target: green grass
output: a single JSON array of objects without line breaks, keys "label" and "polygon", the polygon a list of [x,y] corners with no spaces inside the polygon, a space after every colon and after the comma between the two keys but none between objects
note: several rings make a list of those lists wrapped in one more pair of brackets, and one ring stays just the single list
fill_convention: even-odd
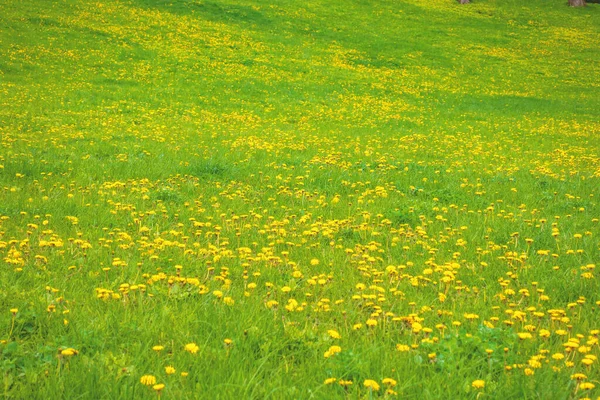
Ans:
[{"label": "green grass", "polygon": [[[576,399],[600,396],[599,356],[600,166],[600,4],[571,9],[562,1],[477,0],[462,7],[452,0],[260,2],[252,1],[26,1],[0,3],[0,392],[4,398],[146,398],[158,396],[139,382],[143,375],[154,375],[164,398],[389,398],[383,378],[393,378],[398,398],[519,398]],[[363,385],[370,378],[382,387],[372,392]],[[338,355],[323,357],[333,344],[342,348]],[[199,346],[196,355],[183,350],[190,342]],[[472,388],[472,381],[485,380],[485,389]],[[588,376],[580,382],[570,377],[577,372]],[[518,334],[530,331],[532,339],[519,339]],[[412,346],[409,352],[398,351],[396,345]],[[580,348],[567,353],[564,343]],[[78,354],[61,355],[69,347]]]}]

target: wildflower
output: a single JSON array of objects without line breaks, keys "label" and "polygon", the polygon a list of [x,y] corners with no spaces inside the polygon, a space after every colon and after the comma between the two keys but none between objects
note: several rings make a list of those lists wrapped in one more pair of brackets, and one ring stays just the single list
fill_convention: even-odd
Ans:
[{"label": "wildflower", "polygon": [[61,355],[66,356],[72,356],[78,354],[78,351],[72,348],[69,348],[61,350]]},{"label": "wildflower", "polygon": [[271,309],[278,308],[276,307],[280,304],[275,300],[270,300],[266,302],[266,307]]},{"label": "wildflower", "polygon": [[341,352],[342,350],[340,346],[332,346],[324,353],[324,357],[327,358],[329,358]]},{"label": "wildflower", "polygon": [[154,390],[159,393],[165,388],[165,384],[157,384],[152,386],[153,390]]},{"label": "wildflower", "polygon": [[476,389],[483,389],[485,386],[485,381],[483,380],[477,380],[473,381],[471,386]]},{"label": "wildflower", "polygon": [[185,345],[184,350],[192,354],[196,354],[199,350],[199,346],[195,343],[190,343]]},{"label": "wildflower", "polygon": [[581,363],[587,366],[591,366],[593,363],[594,362],[593,359],[587,358],[585,358],[581,360]]},{"label": "wildflower", "polygon": [[332,384],[336,382],[337,382],[337,378],[327,378],[326,380],[325,378],[324,384],[327,385]]},{"label": "wildflower", "polygon": [[235,300],[231,297],[228,296],[223,298],[223,303],[229,306],[233,306],[235,304]]},{"label": "wildflower", "polygon": [[373,319],[369,319],[366,321],[366,325],[370,327],[374,327],[377,326],[377,320]]},{"label": "wildflower", "polygon": [[157,346],[153,346],[152,349],[153,350],[157,352],[159,352],[163,350],[164,348],[164,346],[160,345],[155,345]]},{"label": "wildflower", "polygon": [[581,346],[578,348],[578,352],[583,354],[587,353],[591,350],[590,347],[585,346]]},{"label": "wildflower", "polygon": [[397,381],[391,378],[384,378],[382,381],[383,384],[389,386],[389,387],[393,387],[397,385]]},{"label": "wildflower", "polygon": [[531,339],[532,337],[531,333],[527,332],[521,332],[517,333],[518,337],[522,340]]},{"label": "wildflower", "polygon": [[17,314],[18,312],[18,308],[11,308],[10,311],[11,312],[13,316]]},{"label": "wildflower", "polygon": [[338,331],[334,330],[328,330],[327,332],[330,337],[334,339],[341,339],[341,336]]},{"label": "wildflower", "polygon": [[378,383],[376,381],[369,379],[368,379],[364,381],[363,385],[367,388],[371,389],[373,391],[379,391],[380,387]]},{"label": "wildflower", "polygon": [[396,350],[402,352],[406,352],[410,351],[410,346],[402,344],[397,344],[396,346]]},{"label": "wildflower", "polygon": [[421,324],[417,322],[413,322],[411,328],[413,333],[417,334],[418,333],[422,330],[422,326]]},{"label": "wildflower", "polygon": [[171,366],[167,366],[166,368],[165,366],[165,371],[167,375],[170,375],[175,373],[176,372],[175,368]]},{"label": "wildflower", "polygon": [[182,372],[180,373],[181,377],[186,377],[190,374],[187,372]]},{"label": "wildflower", "polygon": [[140,379],[140,383],[147,386],[151,386],[155,384],[156,384],[156,377],[152,375],[143,375]]},{"label": "wildflower", "polygon": [[581,383],[579,387],[582,390],[590,390],[595,388],[595,385],[593,383],[589,382],[583,382],[585,383]]},{"label": "wildflower", "polygon": [[539,332],[539,336],[543,338],[546,338],[550,336],[550,331],[545,329],[541,329]]}]

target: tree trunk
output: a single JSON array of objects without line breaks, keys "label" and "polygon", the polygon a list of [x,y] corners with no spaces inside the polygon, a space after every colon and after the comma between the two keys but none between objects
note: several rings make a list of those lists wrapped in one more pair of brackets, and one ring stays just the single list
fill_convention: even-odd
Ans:
[{"label": "tree trunk", "polygon": [[575,7],[585,6],[586,4],[585,0],[569,0],[569,4],[570,6]]},{"label": "tree trunk", "polygon": [[457,1],[461,4],[466,4],[470,3],[470,0],[459,0]]}]

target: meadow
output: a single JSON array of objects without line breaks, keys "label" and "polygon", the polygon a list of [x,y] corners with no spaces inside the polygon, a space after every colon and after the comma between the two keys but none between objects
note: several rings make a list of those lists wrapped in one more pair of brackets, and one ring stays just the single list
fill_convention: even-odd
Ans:
[{"label": "meadow", "polygon": [[25,0],[0,2],[0,396],[5,399],[264,399],[485,398],[600,399],[600,4],[570,9],[564,0],[478,0],[463,6],[452,0],[320,0],[267,2],[255,0]]}]

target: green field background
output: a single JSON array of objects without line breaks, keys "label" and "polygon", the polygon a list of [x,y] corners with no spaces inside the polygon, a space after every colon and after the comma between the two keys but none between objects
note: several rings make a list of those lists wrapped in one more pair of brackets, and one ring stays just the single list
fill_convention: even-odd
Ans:
[{"label": "green field background", "polygon": [[[205,399],[456,398],[502,398],[577,399],[599,397],[600,268],[600,4],[571,9],[564,0],[476,0],[464,6],[450,0],[231,1],[227,0],[16,1],[0,0],[0,396],[8,399],[201,398]],[[156,382],[147,386],[139,381],[150,374]]]}]

